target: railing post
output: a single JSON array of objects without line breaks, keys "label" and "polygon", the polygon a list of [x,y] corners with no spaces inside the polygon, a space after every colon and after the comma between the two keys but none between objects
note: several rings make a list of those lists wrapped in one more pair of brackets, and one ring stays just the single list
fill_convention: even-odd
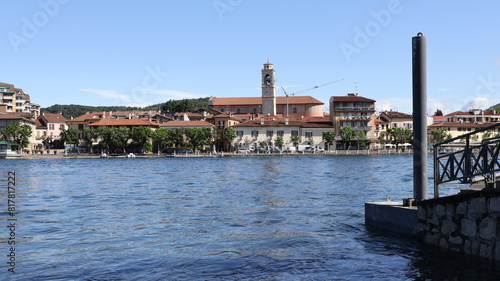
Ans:
[{"label": "railing post", "polygon": [[481,144],[482,150],[483,163],[482,172],[483,173],[485,180],[485,187],[489,186],[488,185],[487,180],[487,174],[491,175],[491,172],[488,166],[488,146],[486,142],[482,142],[482,146]]},{"label": "railing post", "polygon": [[433,162],[434,164],[434,198],[438,198],[439,196],[439,165],[437,157],[438,155],[438,146],[434,146],[433,156],[434,156]]},{"label": "railing post", "polygon": [[472,173],[471,168],[471,162],[470,143],[470,135],[467,135],[466,138],[466,144],[464,154],[464,166],[465,164],[464,171],[465,169],[464,176],[464,181],[462,182],[468,182],[471,177]]}]

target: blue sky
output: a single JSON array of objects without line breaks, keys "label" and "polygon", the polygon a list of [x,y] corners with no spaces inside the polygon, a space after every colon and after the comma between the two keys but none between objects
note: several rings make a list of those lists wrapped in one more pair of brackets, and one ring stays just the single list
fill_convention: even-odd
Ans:
[{"label": "blue sky", "polygon": [[116,0],[49,0],[25,1],[3,0],[0,50],[3,64],[0,81],[14,84],[30,94],[33,102],[46,107],[54,104],[113,105],[145,106],[173,99],[205,97],[237,97],[260,96],[260,72],[267,59],[275,66],[278,85],[286,88],[289,94],[341,79],[342,81],[302,93],[323,101],[327,111],[329,97],[358,91],[359,95],[374,99],[378,110],[392,109],[408,113],[412,112],[411,63],[411,38],[421,31],[427,37],[428,75],[428,113],[441,109],[445,113],[472,108],[483,108],[500,102],[500,38],[498,34],[500,1],[428,1],[420,0],[346,1],[193,0],[189,1],[155,0],[138,1]]}]

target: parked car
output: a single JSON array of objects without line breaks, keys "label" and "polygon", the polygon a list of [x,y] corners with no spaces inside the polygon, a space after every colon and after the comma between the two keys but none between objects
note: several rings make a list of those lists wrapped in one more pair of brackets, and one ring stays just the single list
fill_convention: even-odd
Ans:
[{"label": "parked car", "polygon": [[315,151],[316,150],[312,147],[307,147],[302,151],[305,153],[314,153]]},{"label": "parked car", "polygon": [[277,148],[273,148],[271,151],[271,153],[281,153],[281,150]]}]

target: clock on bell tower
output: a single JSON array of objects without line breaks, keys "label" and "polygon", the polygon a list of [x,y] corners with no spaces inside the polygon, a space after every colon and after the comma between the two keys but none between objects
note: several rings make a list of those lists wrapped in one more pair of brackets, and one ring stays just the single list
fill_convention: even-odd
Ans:
[{"label": "clock on bell tower", "polygon": [[268,62],[264,64],[262,71],[262,112],[265,116],[270,115],[276,115],[276,96],[275,92],[276,88],[275,83],[275,71],[272,64]]}]

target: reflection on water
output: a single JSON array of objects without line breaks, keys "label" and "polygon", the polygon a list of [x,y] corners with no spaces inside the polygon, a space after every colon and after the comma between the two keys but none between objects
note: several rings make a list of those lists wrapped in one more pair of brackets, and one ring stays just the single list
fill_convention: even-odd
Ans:
[{"label": "reflection on water", "polygon": [[[158,159],[68,159],[0,161],[0,174],[12,168],[18,174],[19,226],[19,270],[16,276],[19,280],[41,279],[50,280],[108,280],[112,279],[145,280],[350,280],[496,280],[499,276],[497,267],[491,263],[433,250],[407,238],[388,233],[368,232],[364,225],[364,202],[384,200],[389,194],[395,201],[412,195],[412,159],[410,155],[390,156],[245,157],[239,158],[189,159],[176,158]],[[0,278],[12,277],[0,271]],[[1,217],[6,222],[5,211]]]}]

